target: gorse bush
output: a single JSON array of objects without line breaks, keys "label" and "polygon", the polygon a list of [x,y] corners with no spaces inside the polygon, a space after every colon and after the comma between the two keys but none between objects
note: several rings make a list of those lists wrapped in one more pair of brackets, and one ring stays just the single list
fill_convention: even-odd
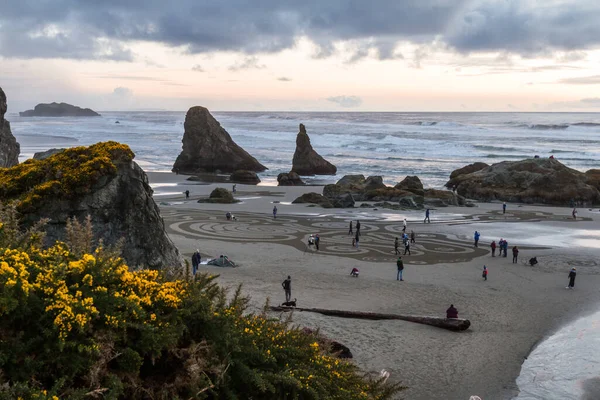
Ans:
[{"label": "gorse bush", "polygon": [[[374,380],[362,374],[354,364],[336,359],[316,334],[308,334],[284,321],[246,312],[247,301],[239,290],[230,296],[215,283],[216,276],[201,275],[193,279],[185,274],[178,279],[168,278],[156,270],[131,270],[114,252],[103,248],[87,249],[89,241],[78,242],[77,249],[63,242],[46,249],[39,247],[41,233],[32,230],[16,235],[10,211],[0,219],[0,399],[7,399],[311,399],[389,399],[402,388]],[[87,231],[86,224],[70,226],[73,232]]]}]

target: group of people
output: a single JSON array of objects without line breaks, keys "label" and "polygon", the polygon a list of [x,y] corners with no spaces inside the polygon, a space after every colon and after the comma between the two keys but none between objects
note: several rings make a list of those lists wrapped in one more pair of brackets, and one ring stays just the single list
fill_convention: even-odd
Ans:
[{"label": "group of people", "polygon": [[[502,238],[501,238],[498,243],[497,245],[495,241],[492,241],[490,245],[492,258],[493,257],[495,257],[496,248],[498,248],[498,255],[500,256],[507,257],[508,245],[508,241]],[[517,247],[515,246],[513,250],[513,256],[515,256],[514,251]],[[514,258],[512,262],[516,262],[516,258]],[[516,255],[518,255],[518,250],[517,248]]]},{"label": "group of people", "polygon": [[[402,235],[402,242],[404,246],[404,251],[403,255],[409,254],[410,256],[410,249],[411,243],[415,243],[415,235],[414,231],[411,231],[410,238],[408,234],[404,233]],[[394,243],[394,247],[395,255],[399,255],[400,254],[399,245],[399,239],[400,238],[396,237]]]},{"label": "group of people", "polygon": [[308,245],[309,247],[314,245],[316,250],[318,251],[319,249],[320,242],[320,238],[319,234],[314,235],[312,234],[311,233],[308,239]]}]

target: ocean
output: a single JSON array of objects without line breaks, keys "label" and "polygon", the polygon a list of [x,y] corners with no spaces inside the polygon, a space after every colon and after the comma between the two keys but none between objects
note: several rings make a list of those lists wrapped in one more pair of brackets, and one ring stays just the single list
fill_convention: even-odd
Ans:
[{"label": "ocean", "polygon": [[[450,172],[469,163],[478,161],[490,164],[506,160],[517,160],[536,155],[547,157],[553,155],[568,166],[582,171],[600,167],[600,113],[389,113],[335,112],[213,112],[214,116],[239,144],[270,170],[259,174],[264,183],[276,185],[277,174],[290,171],[299,122],[305,124],[313,146],[319,154],[338,167],[338,176],[309,178],[314,183],[331,183],[347,174],[383,175],[385,183],[395,184],[407,175],[418,175],[427,187],[441,188],[448,179]],[[146,171],[169,171],[181,149],[185,112],[135,112],[101,112],[101,118],[22,118],[15,114],[8,114],[15,135],[23,147],[21,159],[30,158],[34,152],[54,147],[88,145],[99,141],[114,140],[128,144],[136,154],[136,159]]]}]

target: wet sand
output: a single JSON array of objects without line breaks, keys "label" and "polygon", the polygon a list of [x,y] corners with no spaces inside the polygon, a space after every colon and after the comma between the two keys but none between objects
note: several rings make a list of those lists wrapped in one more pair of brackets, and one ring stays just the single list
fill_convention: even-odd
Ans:
[{"label": "wet sand", "polygon": [[[242,266],[236,269],[202,268],[219,275],[222,284],[232,287],[242,284],[254,310],[261,309],[267,299],[277,304],[284,300],[280,282],[288,275],[292,276],[292,294],[299,306],[420,315],[442,315],[451,302],[458,308],[460,317],[471,319],[469,331],[457,333],[403,321],[361,321],[297,312],[292,319],[299,325],[320,328],[322,332],[347,345],[353,353],[355,362],[367,371],[376,372],[385,369],[391,372],[391,378],[411,387],[400,396],[407,399],[467,399],[474,394],[485,399],[511,399],[517,392],[515,381],[524,359],[540,340],[579,315],[593,311],[600,297],[597,289],[600,279],[597,257],[598,211],[578,210],[582,220],[572,221],[568,208],[510,205],[506,214],[501,213],[499,204],[480,204],[474,208],[443,208],[431,211],[432,224],[423,224],[423,211],[395,211],[369,208],[331,209],[289,204],[304,192],[321,192],[319,187],[275,187],[236,185],[241,203],[230,205],[200,204],[195,201],[219,186],[230,189],[230,185],[204,185],[185,181],[185,177],[166,173],[149,173],[150,182],[173,185],[156,187],[155,199],[160,206],[169,235],[187,258],[198,247],[204,257],[225,254]],[[403,217],[408,218],[408,230],[416,231],[417,243],[405,257],[404,282],[397,282],[393,238],[401,234]],[[501,236],[520,248],[519,263],[513,265],[510,249],[508,258],[489,256],[489,243]],[[352,247],[347,224],[360,218],[362,233],[359,250]],[[572,265],[578,268],[576,291],[565,290],[568,270]],[[322,238],[319,252],[306,248],[306,237],[317,232]],[[473,248],[472,235],[476,229],[481,233],[480,248]],[[532,268],[523,262],[536,255],[541,264]],[[361,275],[358,279],[349,277],[351,267],[359,267]],[[489,269],[488,281],[482,281],[481,270],[484,263]],[[237,216],[237,221],[225,221],[227,210]],[[278,217],[275,221],[270,212],[277,201]],[[183,192],[190,189],[191,199],[186,201]]]}]

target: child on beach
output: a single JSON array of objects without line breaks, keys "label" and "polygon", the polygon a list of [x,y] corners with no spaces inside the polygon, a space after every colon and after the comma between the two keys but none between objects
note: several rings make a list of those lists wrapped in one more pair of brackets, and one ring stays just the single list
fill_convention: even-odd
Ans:
[{"label": "child on beach", "polygon": [[483,268],[482,277],[483,277],[486,282],[487,280],[488,271],[487,268],[484,264]]}]

